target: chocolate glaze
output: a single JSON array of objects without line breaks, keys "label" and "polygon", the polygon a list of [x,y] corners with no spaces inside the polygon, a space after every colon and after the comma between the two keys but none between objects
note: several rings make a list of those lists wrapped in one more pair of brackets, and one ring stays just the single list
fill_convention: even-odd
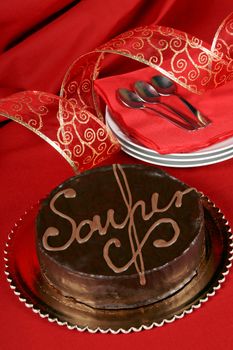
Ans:
[{"label": "chocolate glaze", "polygon": [[[193,189],[160,170],[153,167],[140,165],[114,165],[110,167],[97,168],[70,179],[54,190],[42,204],[37,220],[37,250],[43,276],[63,294],[93,307],[110,309],[135,307],[148,304],[166,297],[183,287],[195,274],[204,253],[204,226],[203,211],[200,201],[200,195]],[[145,206],[145,214],[142,213],[143,202]],[[131,217],[128,212],[135,208]]]}]

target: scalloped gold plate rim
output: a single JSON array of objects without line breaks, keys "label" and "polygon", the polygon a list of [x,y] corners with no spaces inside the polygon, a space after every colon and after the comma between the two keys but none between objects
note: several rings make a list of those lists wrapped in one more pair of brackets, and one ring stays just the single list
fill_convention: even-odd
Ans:
[{"label": "scalloped gold plate rim", "polygon": [[233,239],[230,228],[223,214],[208,198],[203,196],[202,198],[205,214],[207,250],[206,258],[201,265],[197,274],[186,286],[173,295],[163,300],[147,306],[128,310],[104,310],[94,309],[63,296],[56,290],[45,282],[40,273],[39,263],[36,255],[34,225],[39,206],[39,203],[29,209],[15,225],[10,233],[6,244],[5,257],[6,264],[5,271],[12,290],[25,305],[43,318],[47,318],[51,322],[55,322],[70,329],[75,329],[81,331],[108,333],[127,333],[134,331],[146,330],[172,322],[183,317],[198,308],[212,296],[214,295],[224,281],[232,264],[233,252]]}]

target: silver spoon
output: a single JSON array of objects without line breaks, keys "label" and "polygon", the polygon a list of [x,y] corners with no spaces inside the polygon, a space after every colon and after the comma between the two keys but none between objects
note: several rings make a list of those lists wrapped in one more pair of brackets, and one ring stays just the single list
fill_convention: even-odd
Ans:
[{"label": "silver spoon", "polygon": [[155,87],[157,91],[161,96],[165,96],[176,95],[189,109],[197,118],[203,126],[206,126],[212,122],[206,117],[205,117],[190,103],[187,100],[177,93],[176,85],[175,84],[172,80],[165,76],[157,75],[159,76],[156,76],[152,77],[151,81],[153,86]]},{"label": "silver spoon", "polygon": [[154,108],[145,105],[144,103],[138,95],[132,91],[128,89],[123,88],[119,88],[116,92],[118,98],[126,107],[136,109],[148,109],[154,111],[159,116],[169,121],[175,125],[181,128],[188,130],[194,130],[194,129],[190,124],[186,124],[180,121],[176,120],[176,119],[161,112],[159,112]]},{"label": "silver spoon", "polygon": [[184,121],[188,123],[193,126],[194,130],[195,129],[199,128],[199,126],[196,122],[173,107],[163,102],[161,102],[159,93],[156,90],[152,85],[146,82],[142,81],[139,81],[135,82],[134,87],[135,91],[141,99],[145,102],[162,105],[163,106],[168,110],[176,114]]}]

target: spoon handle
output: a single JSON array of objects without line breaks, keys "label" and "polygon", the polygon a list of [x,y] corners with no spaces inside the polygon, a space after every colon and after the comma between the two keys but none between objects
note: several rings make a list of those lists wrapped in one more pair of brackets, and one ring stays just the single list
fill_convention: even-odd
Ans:
[{"label": "spoon handle", "polygon": [[196,109],[193,105],[180,95],[176,94],[177,96],[189,109],[198,119],[203,126],[206,126],[211,123],[211,120],[205,116],[205,117],[201,114],[199,110]]},{"label": "spoon handle", "polygon": [[160,102],[160,106],[161,105],[165,107],[172,112],[178,115],[179,115],[180,118],[184,121],[188,123],[193,126],[194,129],[198,129],[200,126],[198,123],[191,118],[184,114],[179,111],[173,107],[163,102]]},{"label": "spoon handle", "polygon": [[196,130],[196,126],[195,129],[192,125],[179,121],[172,117],[152,107],[146,106],[145,105],[141,108],[152,110],[154,113],[155,111],[157,115],[169,121],[174,124],[174,125],[179,127],[183,129],[185,129],[191,131]]}]

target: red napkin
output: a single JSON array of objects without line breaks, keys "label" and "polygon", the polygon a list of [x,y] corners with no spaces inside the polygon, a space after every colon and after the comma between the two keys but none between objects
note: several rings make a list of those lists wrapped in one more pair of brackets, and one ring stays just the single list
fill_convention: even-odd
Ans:
[{"label": "red napkin", "polygon": [[[194,94],[178,85],[176,90],[191,103],[205,116],[211,119],[212,123],[206,127],[198,130],[192,131],[184,130],[163,119],[152,112],[148,110],[141,110],[131,109],[123,105],[116,97],[116,91],[118,87],[133,89],[133,83],[138,80],[143,80],[149,82],[152,76],[161,74],[149,67],[125,74],[113,76],[101,79],[95,81],[95,87],[97,92],[109,107],[112,116],[115,121],[126,134],[135,139],[141,144],[162,154],[175,153],[185,153],[194,151],[208,146],[233,136],[233,101],[232,97],[233,87],[233,81],[230,82],[216,89],[208,91],[201,95]],[[190,116],[190,112],[178,98],[174,97],[163,97],[162,101],[169,104]],[[168,112],[160,107],[160,111]]]}]

